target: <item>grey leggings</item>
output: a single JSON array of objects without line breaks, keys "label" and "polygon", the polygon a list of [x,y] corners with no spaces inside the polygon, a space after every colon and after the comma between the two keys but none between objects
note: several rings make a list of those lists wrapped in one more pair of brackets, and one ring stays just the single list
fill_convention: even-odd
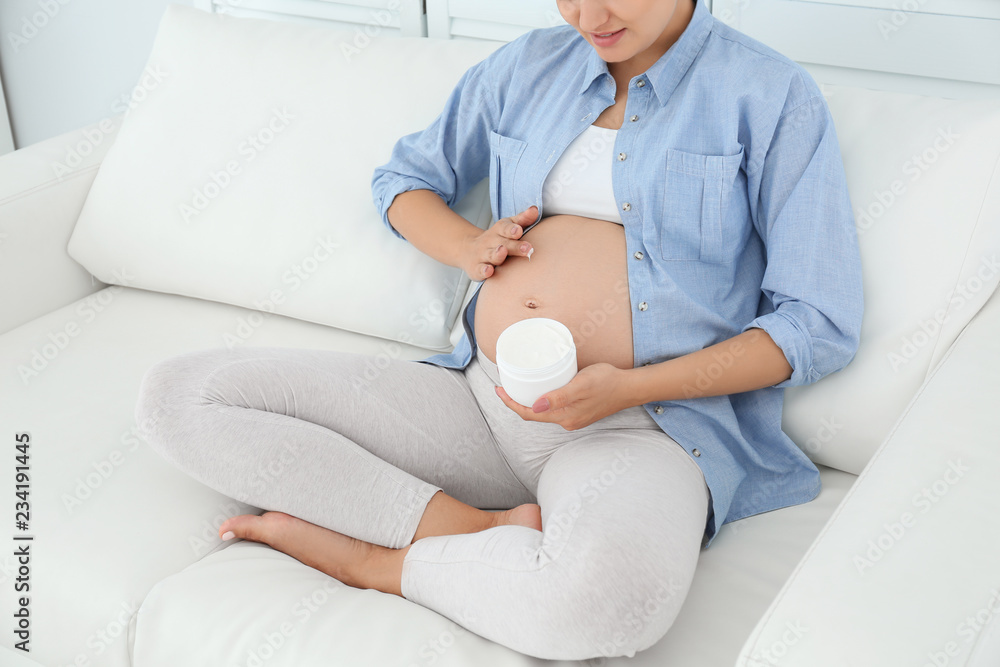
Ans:
[{"label": "grey leggings", "polygon": [[347,535],[393,549],[409,546],[428,501],[439,490],[476,508],[501,510],[536,501],[542,509],[543,532],[520,526],[501,526],[476,533],[428,537],[414,542],[403,563],[401,590],[405,598],[433,610],[481,636],[533,657],[567,660],[632,655],[655,644],[670,628],[689,590],[705,533],[710,494],[699,466],[639,405],[572,432],[557,424],[521,420],[493,391],[499,383],[495,365],[479,352],[464,371],[413,361],[334,351],[272,347],[203,350],[171,357],[150,368],[143,379],[135,414],[150,446],[174,465],[211,488],[254,507],[284,512]]}]

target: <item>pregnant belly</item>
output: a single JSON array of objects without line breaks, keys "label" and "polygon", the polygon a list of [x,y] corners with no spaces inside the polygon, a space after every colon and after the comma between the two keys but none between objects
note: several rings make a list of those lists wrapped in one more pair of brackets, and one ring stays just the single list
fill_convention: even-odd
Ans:
[{"label": "pregnant belly", "polygon": [[552,215],[541,220],[522,237],[535,247],[531,259],[518,256],[508,257],[483,284],[479,291],[474,317],[476,342],[487,358],[496,363],[496,341],[504,329],[515,322],[532,317],[547,317],[563,323],[572,332],[577,351],[578,369],[602,361],[624,369],[633,368],[632,331],[624,230],[620,225],[607,221],[572,215]]}]

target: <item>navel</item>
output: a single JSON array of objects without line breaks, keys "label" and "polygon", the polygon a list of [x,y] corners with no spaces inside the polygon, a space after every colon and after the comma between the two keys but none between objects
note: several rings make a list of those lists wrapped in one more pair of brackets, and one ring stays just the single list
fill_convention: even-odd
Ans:
[{"label": "navel", "polygon": [[530,297],[524,301],[524,305],[528,308],[535,309],[539,307],[539,302],[536,298]]}]

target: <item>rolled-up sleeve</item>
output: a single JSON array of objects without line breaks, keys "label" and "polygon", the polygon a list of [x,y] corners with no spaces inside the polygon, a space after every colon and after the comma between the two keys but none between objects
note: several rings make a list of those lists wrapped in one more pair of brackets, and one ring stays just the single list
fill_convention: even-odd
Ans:
[{"label": "rolled-up sleeve", "polygon": [[767,332],[792,366],[792,376],[773,387],[788,387],[809,384],[848,365],[858,348],[863,310],[861,262],[856,229],[840,151],[830,110],[822,95],[817,94],[780,116],[759,174],[759,194],[753,223],[766,248],[766,267],[760,288],[774,309],[758,316],[741,329],[760,328]]},{"label": "rolled-up sleeve", "polygon": [[425,189],[435,192],[450,206],[461,200],[470,189],[489,174],[489,132],[496,126],[500,112],[495,71],[509,47],[509,42],[465,72],[448,98],[440,115],[424,130],[403,136],[395,144],[389,161],[375,169],[371,182],[373,201],[384,223],[397,238],[405,239],[389,222],[387,213],[396,195],[410,190]]}]

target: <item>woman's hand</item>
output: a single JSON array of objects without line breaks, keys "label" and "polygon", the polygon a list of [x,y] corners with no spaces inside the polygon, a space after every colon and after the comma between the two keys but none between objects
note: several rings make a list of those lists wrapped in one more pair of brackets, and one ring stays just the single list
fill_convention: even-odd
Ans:
[{"label": "woman's hand", "polygon": [[503,263],[507,257],[514,255],[529,257],[533,250],[529,242],[519,242],[524,226],[533,222],[537,214],[537,206],[532,207],[512,217],[500,219],[488,229],[468,238],[465,250],[464,261],[461,266],[473,281],[482,281],[492,276],[496,267]]},{"label": "woman's hand", "polygon": [[496,386],[495,391],[505,404],[525,420],[557,423],[569,431],[583,428],[607,416],[632,406],[628,399],[628,380],[627,371],[607,363],[601,362],[587,366],[579,371],[569,383],[559,389],[548,392],[538,399],[531,409],[512,400],[501,386]]}]

